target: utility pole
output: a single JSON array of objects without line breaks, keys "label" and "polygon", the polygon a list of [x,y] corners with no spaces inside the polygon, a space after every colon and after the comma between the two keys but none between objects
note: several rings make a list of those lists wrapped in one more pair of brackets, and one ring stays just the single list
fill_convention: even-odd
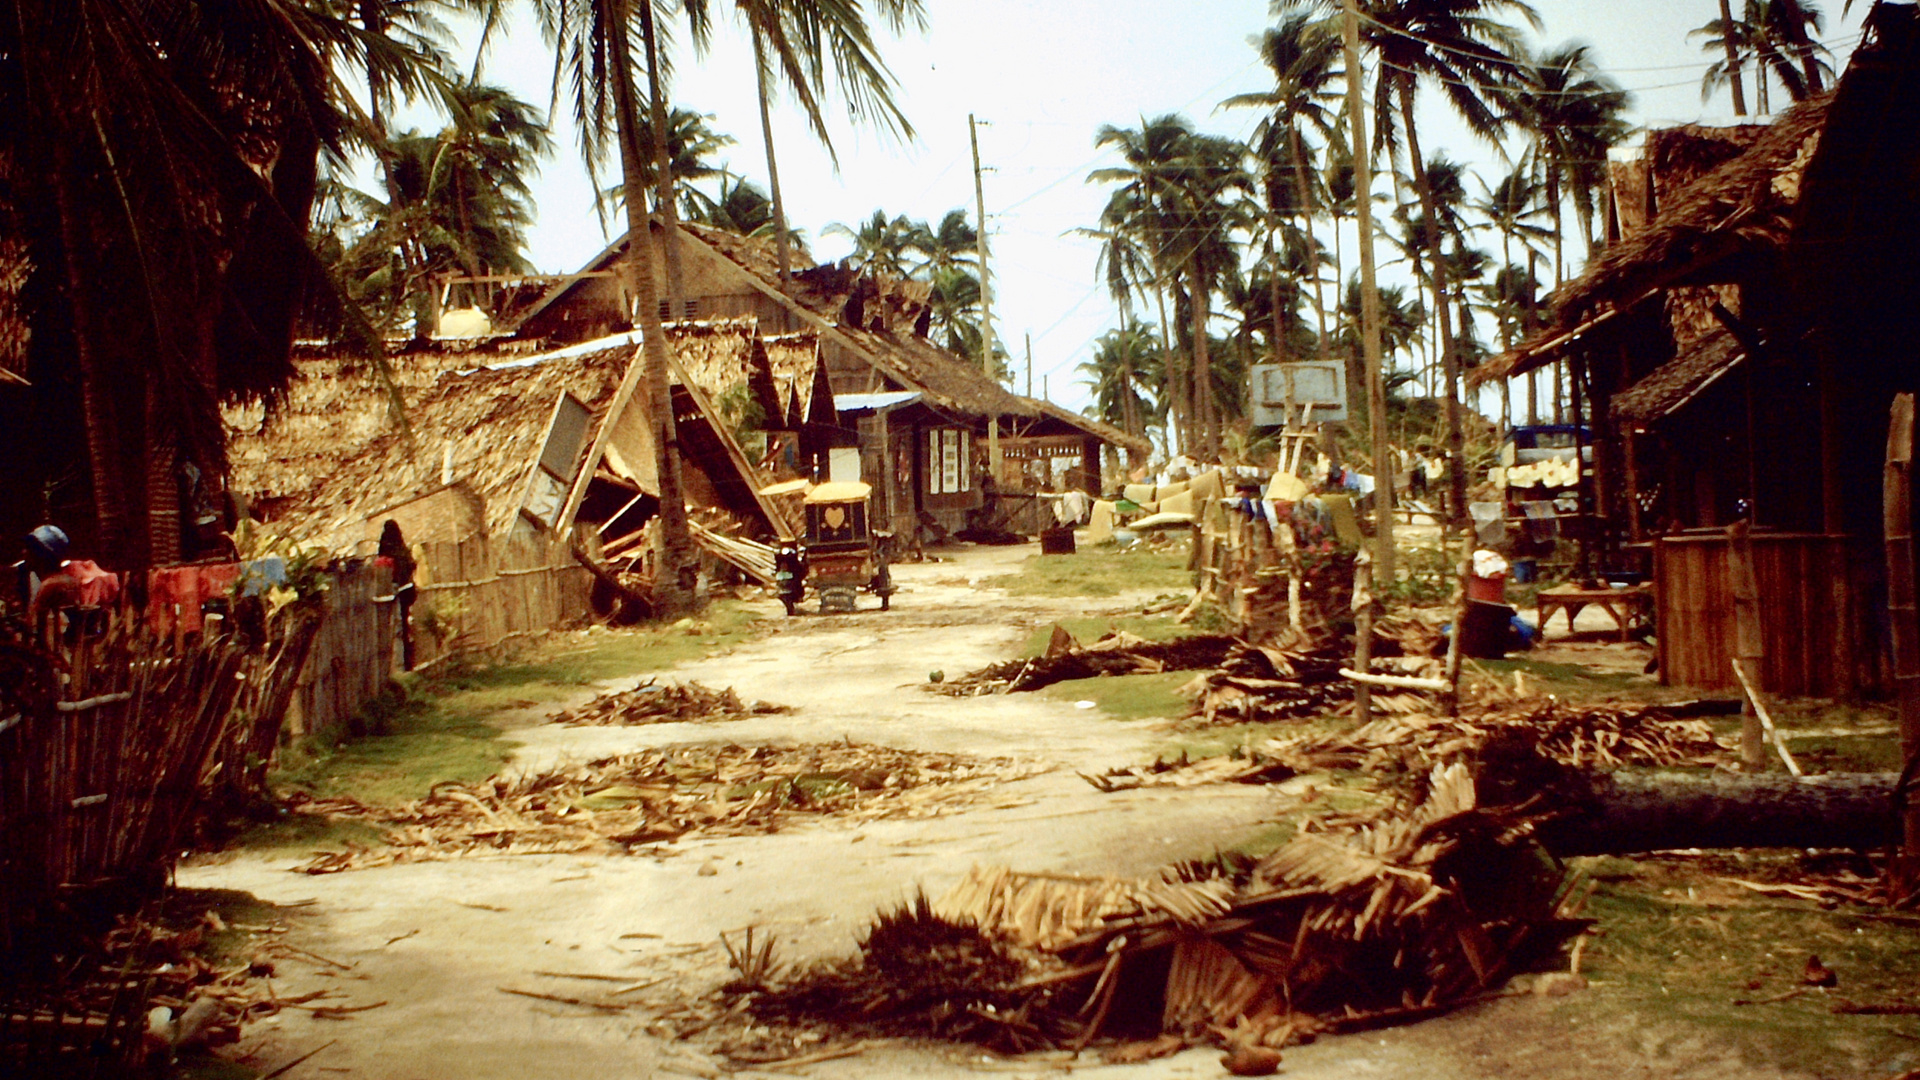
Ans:
[{"label": "utility pole", "polygon": [[[976,238],[979,267],[982,311],[981,364],[983,372],[992,378],[994,351],[992,316],[992,293],[988,263],[987,225],[975,116],[969,113],[969,128],[976,202],[977,227]],[[998,416],[989,417],[989,469],[996,486],[1000,480],[1001,462]]]},{"label": "utility pole", "polygon": [[1025,342],[1026,372],[1025,396],[1032,398],[1033,368],[1031,345],[1031,334],[1028,332],[1024,334]]},{"label": "utility pole", "polygon": [[[1361,263],[1361,310],[1363,358],[1375,473],[1375,535],[1371,572],[1373,580],[1385,584],[1394,581],[1394,558],[1392,505],[1392,467],[1388,437],[1382,367],[1379,306],[1371,212],[1371,164],[1359,47],[1358,17],[1355,0],[1343,0],[1343,43],[1355,178],[1355,194]],[[1357,628],[1356,669],[1365,674],[1370,660],[1373,606],[1371,596],[1354,596]],[[1356,685],[1356,719],[1364,723],[1370,715],[1370,697],[1366,683]],[[1454,635],[1457,640],[1461,629],[1456,625]]]}]

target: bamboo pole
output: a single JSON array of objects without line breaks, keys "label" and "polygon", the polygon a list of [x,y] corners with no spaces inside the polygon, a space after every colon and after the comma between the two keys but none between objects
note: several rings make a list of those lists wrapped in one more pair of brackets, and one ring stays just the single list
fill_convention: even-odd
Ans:
[{"label": "bamboo pole", "polygon": [[1883,526],[1888,578],[1888,603],[1892,660],[1900,722],[1901,750],[1905,764],[1895,799],[1903,814],[1903,854],[1898,875],[1902,891],[1910,890],[1920,876],[1920,808],[1910,794],[1914,775],[1920,768],[1920,612],[1916,611],[1915,555],[1913,537],[1912,478],[1915,407],[1912,393],[1896,394],[1891,407],[1883,486]]},{"label": "bamboo pole", "polygon": [[[1369,552],[1363,548],[1356,556],[1354,568],[1354,582],[1351,606],[1355,620],[1355,649],[1354,670],[1365,673],[1370,670],[1373,629],[1372,560]],[[1355,687],[1355,715],[1357,723],[1364,724],[1371,720],[1371,691],[1368,682],[1358,681]]]},{"label": "bamboo pole", "polygon": [[[1729,561],[1728,568],[1735,618],[1735,647],[1732,661],[1739,679],[1744,685],[1750,672],[1757,686],[1757,661],[1765,656],[1765,645],[1759,610],[1759,592],[1753,564],[1749,522],[1741,521],[1727,527]],[[1766,753],[1765,729],[1752,698],[1743,701],[1740,755],[1742,769],[1752,772],[1764,770]]]}]

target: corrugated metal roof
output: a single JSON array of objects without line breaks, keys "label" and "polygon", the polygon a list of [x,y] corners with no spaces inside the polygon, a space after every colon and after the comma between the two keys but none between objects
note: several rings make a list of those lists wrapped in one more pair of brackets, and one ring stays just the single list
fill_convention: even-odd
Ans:
[{"label": "corrugated metal roof", "polygon": [[836,411],[841,413],[875,411],[909,403],[921,399],[923,395],[920,391],[890,391],[875,393],[849,394],[835,394],[834,401]]}]

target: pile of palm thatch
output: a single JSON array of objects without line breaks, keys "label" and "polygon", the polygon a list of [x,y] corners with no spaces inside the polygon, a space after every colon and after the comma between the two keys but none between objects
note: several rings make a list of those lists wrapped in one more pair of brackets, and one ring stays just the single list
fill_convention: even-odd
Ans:
[{"label": "pile of palm thatch", "polygon": [[[1352,703],[1354,686],[1340,671],[1352,665],[1352,657],[1324,644],[1319,646],[1254,645],[1241,642],[1228,652],[1217,667],[1180,688],[1194,703],[1189,715],[1209,724],[1268,722],[1328,714]],[[1381,659],[1374,667],[1394,675],[1432,676],[1438,674],[1438,663],[1427,658],[1395,656]],[[1426,696],[1415,692],[1374,692],[1373,709],[1382,712],[1413,712],[1425,707]]]},{"label": "pile of palm thatch", "polygon": [[1659,705],[1612,703],[1566,703],[1547,698],[1466,708],[1458,717],[1424,714],[1388,716],[1351,730],[1302,732],[1267,741],[1253,755],[1264,762],[1285,764],[1297,770],[1353,769],[1375,772],[1395,766],[1422,771],[1442,763],[1482,760],[1513,747],[1574,769],[1609,769],[1624,766],[1663,767],[1719,764],[1729,751],[1704,720],[1680,718]]},{"label": "pile of palm thatch", "polygon": [[[1197,670],[1206,672],[1181,690],[1196,703],[1191,714],[1209,723],[1244,723],[1296,718],[1332,712],[1352,701],[1354,685],[1340,674],[1352,661],[1351,648],[1334,637],[1288,632],[1258,644],[1229,635],[1197,635],[1156,642],[1125,632],[1110,633],[1090,644],[1081,644],[1058,625],[1043,655],[998,663],[955,679],[928,685],[932,691],[958,697],[1035,690],[1062,681],[1094,677]],[[1439,634],[1414,618],[1385,619],[1375,628],[1373,657],[1378,670],[1400,675],[1435,675],[1439,669],[1428,657]],[[1374,709],[1389,713],[1422,709],[1426,698],[1418,693],[1374,693]]]},{"label": "pile of palm thatch", "polygon": [[832,815],[855,820],[933,816],[986,797],[1000,784],[1044,771],[1044,766],[1012,760],[909,751],[845,742],[784,747],[699,746],[647,750],[538,773],[496,777],[472,784],[438,783],[426,798],[395,807],[372,806],[346,796],[321,799],[296,794],[288,804],[294,811],[369,822],[386,829],[385,846],[321,853],[301,869],[321,873],[465,855],[576,852],[620,853],[690,835],[723,836],[769,833],[800,816]]},{"label": "pile of palm thatch", "polygon": [[1276,783],[1306,773],[1348,769],[1378,776],[1420,775],[1438,765],[1466,762],[1485,780],[1504,785],[1528,779],[1548,779],[1543,764],[1577,770],[1607,770],[1623,767],[1665,768],[1724,764],[1735,747],[1715,735],[1706,721],[1687,716],[1684,708],[1628,703],[1565,703],[1548,698],[1498,704],[1467,705],[1458,716],[1449,717],[1422,710],[1383,716],[1357,728],[1300,730],[1239,748],[1229,755],[1191,759],[1186,754],[1140,766],[1117,767],[1100,774],[1082,774],[1094,787],[1110,792],[1146,787],[1188,787],[1209,783]]},{"label": "pile of palm thatch", "polygon": [[674,722],[736,720],[758,715],[784,714],[792,711],[791,707],[755,700],[742,700],[732,688],[715,690],[696,682],[664,683],[650,677],[632,689],[603,694],[582,705],[557,712],[548,717],[549,722],[572,726],[636,725]]},{"label": "pile of palm thatch", "polygon": [[1198,635],[1157,642],[1124,632],[1109,633],[1091,644],[1081,645],[1057,625],[1054,638],[1044,655],[994,664],[956,679],[930,684],[927,689],[951,696],[969,696],[1037,690],[1059,682],[1093,677],[1201,669],[1216,666],[1237,646],[1234,638],[1224,635]]},{"label": "pile of palm thatch", "polygon": [[1469,770],[1458,764],[1433,769],[1422,799],[1365,817],[1323,819],[1251,866],[1185,865],[1142,882],[1021,874],[1001,868],[977,868],[935,906],[914,914],[913,941],[968,941],[966,949],[925,948],[915,964],[890,958],[893,969],[913,968],[919,993],[895,994],[870,939],[861,956],[804,974],[785,987],[745,987],[752,1013],[761,1020],[966,1039],[1008,1049],[1087,1045],[1096,1038],[1176,1037],[1279,1046],[1322,1031],[1362,1028],[1430,1015],[1475,998],[1573,931],[1567,879],[1539,853],[1531,834],[1535,818],[1513,809],[1479,807]]}]

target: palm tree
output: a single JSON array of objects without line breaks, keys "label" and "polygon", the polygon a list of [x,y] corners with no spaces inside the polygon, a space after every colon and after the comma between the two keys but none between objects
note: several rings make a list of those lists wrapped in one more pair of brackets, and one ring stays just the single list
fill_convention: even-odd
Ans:
[{"label": "palm tree", "polygon": [[[710,124],[715,116],[680,107],[669,109],[667,121],[667,154],[669,175],[681,206],[685,207],[704,199],[704,194],[694,187],[695,183],[722,176],[725,168],[712,164],[712,156],[736,142],[731,136],[715,131]],[[655,190],[653,210],[659,214],[656,157],[651,125],[642,131],[646,167],[644,171],[648,186]],[[613,184],[600,191],[595,208],[601,212],[624,205],[625,184]]]},{"label": "palm tree", "polygon": [[425,86],[420,54],[293,0],[214,5],[198,0],[13,0],[0,20],[0,142],[9,261],[30,277],[0,285],[12,330],[6,365],[25,362],[37,404],[61,443],[42,458],[56,471],[84,473],[90,506],[67,508],[69,524],[93,523],[83,541],[105,561],[133,567],[175,561],[183,549],[183,501],[211,512],[227,469],[220,402],[276,397],[293,374],[288,355],[301,292],[325,293],[324,272],[306,242],[320,152],[344,154],[348,145],[347,101],[335,69],[364,70],[370,58],[410,93]]},{"label": "palm tree", "polygon": [[[619,0],[534,0],[536,16],[556,54],[555,95],[563,85],[571,88],[575,119],[590,174],[604,165],[610,149],[617,151],[623,185],[628,192],[644,190],[649,177],[631,42],[638,28],[648,62],[656,186],[667,186],[668,195],[661,199],[670,296],[674,295],[675,209],[670,195],[671,171],[666,159],[665,112],[660,90],[661,61],[651,0]],[[687,519],[683,479],[671,404],[667,349],[662,326],[652,233],[644,199],[625,199],[628,244],[625,276],[637,323],[642,332],[643,363],[630,370],[615,395],[628,401],[644,381],[647,420],[652,424],[658,476],[660,521],[655,598],[660,614],[670,615],[689,609],[695,602],[696,558]]]},{"label": "palm tree", "polygon": [[1529,133],[1545,183],[1544,196],[1553,219],[1556,285],[1564,276],[1564,246],[1561,207],[1570,196],[1586,247],[1592,248],[1599,195],[1606,181],[1605,163],[1609,149],[1623,141],[1633,130],[1624,117],[1630,97],[1596,70],[1585,45],[1564,45],[1537,56],[1524,57],[1517,82],[1510,94],[1510,116]]},{"label": "palm tree", "polygon": [[[1533,161],[1525,154],[1510,173],[1491,188],[1481,181],[1482,198],[1473,206],[1499,235],[1501,240],[1501,260],[1488,299],[1495,312],[1503,351],[1511,351],[1516,339],[1515,331],[1523,308],[1521,283],[1532,278],[1523,267],[1514,265],[1512,246],[1516,240],[1527,250],[1553,236],[1550,231],[1534,222],[1545,209],[1540,203],[1542,193],[1535,179]],[[1509,380],[1501,380],[1503,425],[1512,427],[1512,412]],[[1529,423],[1537,422],[1536,386],[1529,372]],[[1524,291],[1527,302],[1532,301],[1533,289]]]},{"label": "palm tree", "polygon": [[[766,193],[743,178],[735,176],[722,170],[717,196],[710,196],[691,187],[683,193],[682,212],[688,221],[744,236],[772,238],[775,228],[771,200]],[[790,229],[789,243],[800,247],[804,255],[804,240]]]},{"label": "palm tree", "polygon": [[[1255,131],[1254,152],[1263,164],[1268,212],[1276,219],[1287,209],[1299,218],[1309,242],[1313,246],[1314,189],[1312,156],[1304,142],[1303,126],[1331,140],[1344,72],[1340,68],[1341,45],[1338,36],[1306,10],[1286,12],[1279,26],[1267,30],[1258,43],[1259,52],[1276,79],[1273,91],[1238,95],[1222,103],[1228,107],[1253,106],[1270,110]],[[1327,330],[1325,308],[1317,272],[1314,277],[1314,296],[1323,352]],[[1278,310],[1281,302],[1276,294],[1272,306]],[[1275,274],[1270,279],[1276,287],[1280,279]]]},{"label": "palm tree", "polygon": [[1163,365],[1160,345],[1148,328],[1135,322],[1109,331],[1096,341],[1092,359],[1079,365],[1078,370],[1088,377],[1086,383],[1094,392],[1095,415],[1132,435],[1145,437],[1146,419],[1156,412],[1149,377]]},{"label": "palm tree", "polygon": [[[1499,19],[1517,15],[1538,30],[1539,16],[1523,0],[1363,0],[1360,37],[1378,61],[1375,94],[1375,145],[1397,154],[1402,141],[1423,217],[1428,251],[1442,251],[1439,216],[1415,122],[1415,97],[1421,79],[1436,81],[1456,113],[1476,135],[1496,141],[1505,124],[1501,95],[1522,42],[1516,29]],[[1452,508],[1457,519],[1465,512],[1465,490],[1458,394],[1458,359],[1454,352],[1446,301],[1450,294],[1444,258],[1432,260],[1432,291],[1438,309],[1439,351],[1448,386],[1447,408]]]},{"label": "palm tree", "polygon": [[1815,4],[1801,0],[1746,0],[1742,16],[1736,19],[1727,0],[1720,0],[1721,17],[1691,32],[1690,37],[1703,38],[1703,52],[1724,54],[1702,76],[1702,101],[1708,100],[1720,85],[1731,86],[1736,117],[1747,115],[1741,75],[1744,62],[1750,58],[1754,63],[1754,78],[1759,114],[1770,112],[1769,77],[1778,78],[1793,102],[1820,91],[1833,69],[1820,55],[1826,52],[1813,37],[1822,30],[1823,17]]},{"label": "palm tree", "polygon": [[1130,234],[1152,267],[1156,289],[1167,289],[1180,280],[1186,288],[1176,292],[1176,300],[1185,299],[1190,323],[1189,358],[1184,386],[1174,389],[1172,410],[1188,424],[1181,441],[1207,455],[1217,454],[1219,427],[1211,402],[1207,329],[1209,299],[1219,278],[1238,262],[1227,232],[1238,224],[1227,195],[1249,185],[1241,164],[1248,150],[1236,141],[1197,134],[1185,118],[1170,114],[1142,122],[1137,130],[1102,126],[1095,146],[1117,150],[1124,164],[1091,171],[1089,181],[1122,185],[1110,199],[1101,226],[1110,232]]},{"label": "palm tree", "polygon": [[977,271],[978,233],[969,222],[965,209],[954,209],[947,212],[935,228],[919,222],[909,240],[909,249],[923,258],[911,271],[911,275],[928,281],[939,272],[961,268]]},{"label": "palm tree", "polygon": [[463,121],[431,136],[409,131],[392,137],[377,151],[383,162],[384,198],[336,186],[329,195],[346,212],[330,224],[339,241],[337,265],[355,298],[377,311],[376,322],[390,330],[403,312],[412,311],[416,334],[428,335],[438,322],[439,277],[531,270],[524,256],[525,232],[535,217],[529,182],[552,143],[538,111],[501,88],[460,84],[450,94],[459,105]]},{"label": "palm tree", "polygon": [[[736,15],[747,25],[754,57],[757,93],[776,227],[780,283],[784,291],[790,271],[785,215],[770,117],[770,100],[775,77],[782,78],[818,139],[834,154],[822,103],[827,89],[829,66],[852,120],[871,120],[903,139],[912,139],[915,132],[893,98],[894,81],[878,54],[861,0],[735,0]],[[925,29],[923,0],[874,0],[874,9],[896,34],[910,26]],[[705,7],[705,0],[682,0],[689,9]]]},{"label": "palm tree", "polygon": [[853,240],[853,250],[844,261],[854,269],[905,280],[909,275],[909,261],[919,235],[926,227],[901,214],[889,219],[883,210],[876,209],[870,218],[853,227],[838,222],[827,225],[822,235],[839,235]]}]

